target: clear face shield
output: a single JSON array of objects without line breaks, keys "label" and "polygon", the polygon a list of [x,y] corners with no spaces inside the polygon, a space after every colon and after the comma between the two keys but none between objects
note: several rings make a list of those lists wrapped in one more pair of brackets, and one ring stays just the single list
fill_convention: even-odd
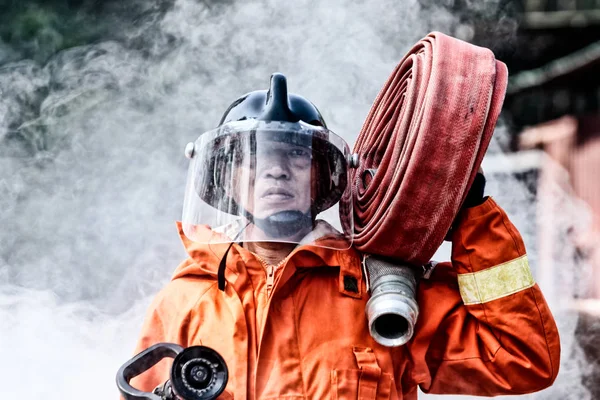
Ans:
[{"label": "clear face shield", "polygon": [[183,229],[186,236],[195,242],[210,244],[237,242],[280,242],[311,245],[337,249],[350,248],[353,228],[348,166],[349,148],[343,139],[324,128],[300,122],[294,123],[287,122],[246,120],[228,123],[214,130],[204,133],[196,140],[189,168],[183,212]]}]

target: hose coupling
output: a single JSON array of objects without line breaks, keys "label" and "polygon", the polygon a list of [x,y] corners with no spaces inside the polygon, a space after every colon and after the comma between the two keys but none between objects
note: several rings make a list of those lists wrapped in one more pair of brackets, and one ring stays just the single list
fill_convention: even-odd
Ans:
[{"label": "hose coupling", "polygon": [[394,347],[403,345],[409,341],[413,335],[419,312],[419,308],[416,299],[417,270],[412,266],[395,263],[389,260],[367,255],[363,260],[366,271],[371,296],[366,305],[366,314],[368,322],[369,331],[374,340],[383,346]]}]

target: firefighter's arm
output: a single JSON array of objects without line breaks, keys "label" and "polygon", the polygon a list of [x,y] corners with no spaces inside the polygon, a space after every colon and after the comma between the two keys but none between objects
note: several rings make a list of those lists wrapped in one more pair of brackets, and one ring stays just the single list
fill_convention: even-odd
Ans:
[{"label": "firefighter's arm", "polygon": [[522,238],[505,212],[489,197],[483,204],[464,210],[452,235],[452,263],[441,263],[436,266],[429,280],[422,280],[419,285],[418,300],[421,310],[413,341],[407,345],[413,362],[411,372],[403,377],[409,385],[418,384],[425,393],[456,393],[478,395],[521,394],[540,390],[551,385],[555,379],[559,369],[560,347],[556,325],[542,294],[531,274]]}]

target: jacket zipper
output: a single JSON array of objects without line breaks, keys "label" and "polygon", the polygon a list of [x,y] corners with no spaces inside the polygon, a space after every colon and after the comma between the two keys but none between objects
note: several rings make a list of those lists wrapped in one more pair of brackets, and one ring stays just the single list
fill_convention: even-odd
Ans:
[{"label": "jacket zipper", "polygon": [[287,257],[282,260],[276,265],[270,265],[265,262],[261,257],[256,256],[261,263],[265,269],[266,273],[266,288],[267,298],[269,298],[274,285],[274,276],[276,271],[287,261]]},{"label": "jacket zipper", "polygon": [[267,275],[266,284],[267,298],[269,298],[274,284],[274,278],[275,266],[271,265],[266,266]]}]

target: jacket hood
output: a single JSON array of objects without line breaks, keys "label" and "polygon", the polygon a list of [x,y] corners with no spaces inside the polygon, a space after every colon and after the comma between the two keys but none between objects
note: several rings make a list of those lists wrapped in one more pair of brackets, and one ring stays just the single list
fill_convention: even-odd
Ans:
[{"label": "jacket hood", "polygon": [[[225,243],[221,244],[214,244],[198,243],[191,240],[186,236],[183,230],[183,225],[181,221],[176,222],[180,238],[185,249],[189,256],[189,258],[180,264],[175,271],[172,280],[187,276],[216,276],[219,263],[222,257],[225,253],[229,244]],[[203,234],[209,236],[214,232],[207,226],[203,225],[199,225],[196,229]]]}]

